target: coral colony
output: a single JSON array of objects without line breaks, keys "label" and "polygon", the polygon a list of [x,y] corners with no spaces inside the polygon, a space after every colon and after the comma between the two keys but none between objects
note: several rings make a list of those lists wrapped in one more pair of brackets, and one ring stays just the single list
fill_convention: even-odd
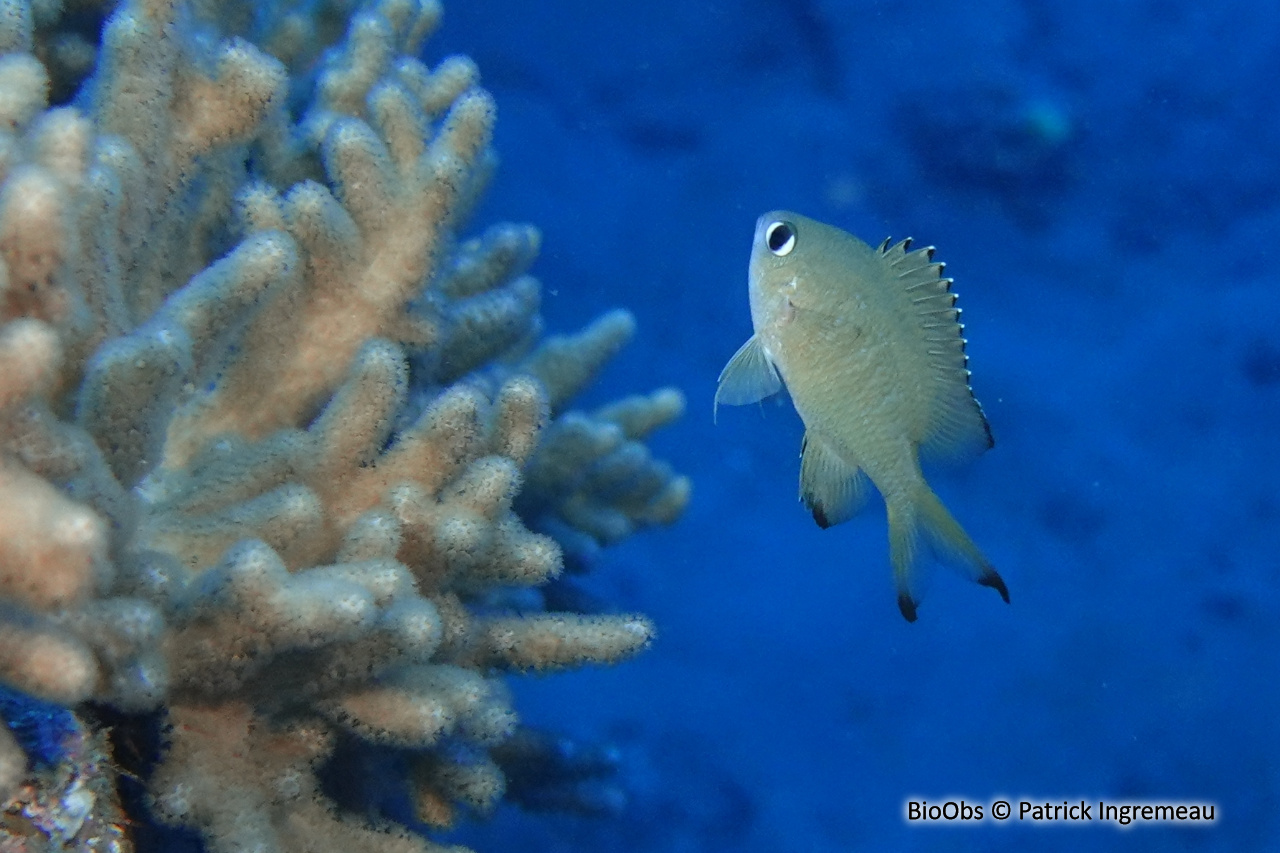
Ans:
[{"label": "coral colony", "polygon": [[[102,18],[36,0],[6,0],[0,18],[0,681],[37,701],[164,715],[164,745],[146,787],[153,818],[199,832],[211,851],[436,850],[429,840],[332,807],[315,775],[338,741],[400,749],[417,822],[447,828],[461,807],[485,811],[503,794],[504,776],[489,752],[516,729],[502,673],[616,661],[647,645],[653,628],[643,616],[546,612],[536,591],[580,551],[679,516],[690,487],[639,442],[680,415],[684,400],[670,388],[584,413],[566,407],[634,331],[630,314],[614,311],[576,335],[540,340],[539,284],[527,275],[540,241],[532,226],[497,225],[475,240],[456,236],[491,171],[494,106],[470,60],[455,56],[430,69],[415,58],[441,13],[431,0],[383,0],[349,15],[345,4],[125,2]],[[13,849],[129,849],[128,818],[115,812],[103,738],[90,727],[14,725],[0,728],[0,775]],[[24,730],[56,732],[64,753],[47,762],[33,758]]]}]

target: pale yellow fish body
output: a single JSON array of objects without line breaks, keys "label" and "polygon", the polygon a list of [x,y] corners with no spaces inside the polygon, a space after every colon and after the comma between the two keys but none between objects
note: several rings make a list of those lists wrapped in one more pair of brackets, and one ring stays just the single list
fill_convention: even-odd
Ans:
[{"label": "pale yellow fish body", "polygon": [[806,427],[801,467],[801,497],[823,528],[849,519],[862,507],[868,478],[885,498],[890,530],[890,548],[901,611],[914,622],[917,599],[911,585],[921,544],[929,544],[938,556],[967,570],[974,579],[1009,598],[1003,581],[929,488],[920,469],[920,455],[948,458],[974,455],[992,445],[983,413],[970,391],[959,312],[931,248],[909,252],[909,241],[873,248],[841,230],[786,211],[772,211],[758,219],[750,262],[749,291],[754,334],[731,360],[720,377],[716,405],[752,403],[786,387]]}]

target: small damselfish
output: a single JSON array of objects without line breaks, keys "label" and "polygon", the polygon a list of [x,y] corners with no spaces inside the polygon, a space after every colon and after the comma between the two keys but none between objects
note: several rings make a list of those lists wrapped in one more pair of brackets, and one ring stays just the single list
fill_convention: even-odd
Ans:
[{"label": "small damselfish", "polygon": [[757,220],[749,271],[749,294],[754,333],[726,365],[719,379],[715,404],[739,405],[757,402],[786,388],[805,426],[801,458],[800,499],[824,529],[852,518],[865,504],[868,478],[880,492],[887,509],[890,552],[900,611],[908,621],[916,621],[918,594],[913,583],[922,545],[1010,601],[1004,581],[932,491],[921,472],[920,459],[954,460],[975,456],[994,445],[987,421],[971,390],[958,309],[943,264],[933,261],[933,247],[911,251],[909,239],[874,249],[844,231],[786,211],[772,211]]}]

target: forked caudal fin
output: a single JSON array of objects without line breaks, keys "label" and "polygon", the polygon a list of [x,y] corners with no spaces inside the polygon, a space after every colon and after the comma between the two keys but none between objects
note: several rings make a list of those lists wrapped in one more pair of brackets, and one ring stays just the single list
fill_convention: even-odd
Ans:
[{"label": "forked caudal fin", "polygon": [[909,623],[916,621],[917,598],[911,589],[921,550],[931,551],[940,561],[963,570],[977,583],[995,589],[1006,603],[1010,601],[1008,590],[1003,580],[929,487],[922,483],[910,502],[895,501],[888,506],[888,516],[890,555],[900,610]]}]

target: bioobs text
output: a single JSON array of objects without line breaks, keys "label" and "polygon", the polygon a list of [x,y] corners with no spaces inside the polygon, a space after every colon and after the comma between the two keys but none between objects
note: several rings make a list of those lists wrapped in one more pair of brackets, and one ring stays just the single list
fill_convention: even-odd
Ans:
[{"label": "bioobs text", "polygon": [[911,821],[980,821],[984,819],[984,806],[969,803],[964,800],[951,800],[941,803],[909,800],[904,804],[906,820]]}]

